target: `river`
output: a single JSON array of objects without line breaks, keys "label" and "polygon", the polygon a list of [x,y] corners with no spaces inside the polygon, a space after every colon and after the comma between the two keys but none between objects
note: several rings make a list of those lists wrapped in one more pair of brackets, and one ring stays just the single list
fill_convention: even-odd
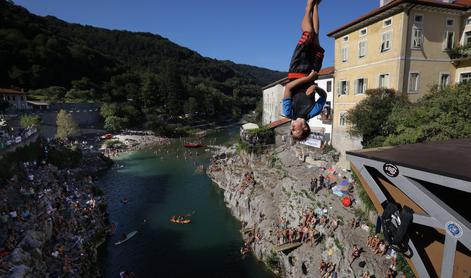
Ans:
[{"label": "river", "polygon": [[[99,181],[108,201],[108,209],[110,221],[117,224],[116,234],[109,237],[99,250],[99,258],[103,277],[119,277],[119,272],[125,270],[131,271],[140,277],[274,277],[251,254],[242,259],[239,250],[243,243],[239,230],[241,226],[224,205],[222,193],[204,173],[195,173],[194,163],[208,165],[210,154],[202,149],[198,150],[200,155],[190,160],[180,159],[184,150],[180,142],[176,142],[159,149],[156,155],[155,150],[138,151],[120,156],[116,162],[124,168],[111,170]],[[217,144],[227,143],[236,137],[238,129],[228,129],[215,132],[205,139],[206,143],[211,141]],[[187,225],[172,224],[169,220],[170,216],[181,214],[191,214],[192,223]],[[119,241],[119,234],[138,231],[137,235],[122,245],[115,246],[114,242]],[[129,201],[126,205],[120,202],[123,197],[127,197]]]}]

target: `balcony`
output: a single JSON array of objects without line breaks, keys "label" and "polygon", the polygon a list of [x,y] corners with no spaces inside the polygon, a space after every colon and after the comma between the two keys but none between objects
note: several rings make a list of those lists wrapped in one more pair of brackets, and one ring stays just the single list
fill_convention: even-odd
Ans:
[{"label": "balcony", "polygon": [[465,61],[471,60],[471,45],[466,45],[462,46],[459,46],[446,51],[447,52],[454,65],[458,65],[460,62]]}]

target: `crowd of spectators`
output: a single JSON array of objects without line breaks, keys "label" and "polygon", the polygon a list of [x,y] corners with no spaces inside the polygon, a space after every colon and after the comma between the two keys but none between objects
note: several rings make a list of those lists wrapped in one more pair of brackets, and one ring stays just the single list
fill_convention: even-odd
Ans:
[{"label": "crowd of spectators", "polygon": [[[106,204],[101,192],[94,184],[94,178],[75,169],[61,169],[51,164],[47,163],[46,160],[25,162],[19,167],[12,178],[0,183],[0,276],[9,272],[14,272],[19,265],[24,265],[38,277],[57,277],[61,276],[84,277],[90,274],[93,269],[93,255],[95,246],[108,228],[105,219]],[[44,152],[47,156],[48,147],[44,145]],[[50,142],[56,144],[61,142]]]}]

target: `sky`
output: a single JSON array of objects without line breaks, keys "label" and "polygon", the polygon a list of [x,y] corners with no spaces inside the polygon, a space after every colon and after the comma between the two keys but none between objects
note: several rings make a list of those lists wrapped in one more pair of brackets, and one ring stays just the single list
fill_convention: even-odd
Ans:
[{"label": "sky", "polygon": [[[26,8],[31,12],[38,15],[52,15],[68,22],[89,25],[111,29],[147,32],[161,35],[182,46],[192,49],[205,56],[222,60],[231,60],[237,63],[253,65],[281,71],[287,71],[292,53],[301,33],[300,24],[305,8],[305,0],[137,0],[14,0],[15,3]],[[379,0],[323,0],[320,5],[321,44],[326,51],[323,67],[334,65],[334,39],[327,37],[327,33],[379,6]]]}]

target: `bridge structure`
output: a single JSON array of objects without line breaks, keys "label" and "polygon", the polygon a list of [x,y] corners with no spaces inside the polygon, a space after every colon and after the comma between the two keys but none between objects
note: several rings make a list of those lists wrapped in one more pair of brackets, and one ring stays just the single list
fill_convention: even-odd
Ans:
[{"label": "bridge structure", "polygon": [[383,205],[387,201],[393,201],[410,208],[414,211],[412,224],[409,228],[406,239],[409,250],[406,256],[417,277],[459,277],[467,278],[471,277],[471,139],[460,139],[447,141],[415,144],[375,149],[347,152],[347,158],[351,163],[352,169],[359,177],[362,184],[379,213],[383,212]]}]

